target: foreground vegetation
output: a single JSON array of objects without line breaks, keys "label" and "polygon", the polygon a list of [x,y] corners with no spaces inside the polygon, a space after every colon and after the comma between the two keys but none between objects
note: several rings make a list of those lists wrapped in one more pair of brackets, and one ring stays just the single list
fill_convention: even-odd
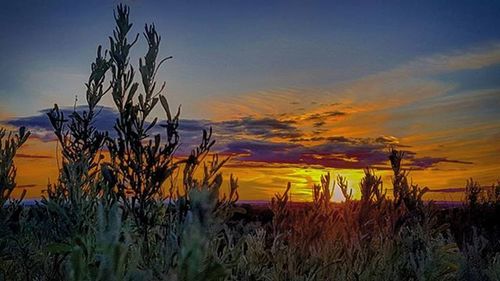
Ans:
[{"label": "foreground vegetation", "polygon": [[[16,170],[13,162],[16,152],[29,137],[29,132],[22,127],[17,134],[0,133],[0,280],[441,280],[500,280],[500,247],[499,243],[500,183],[486,190],[471,179],[466,186],[466,203],[460,208],[441,209],[421,199],[427,190],[408,182],[408,172],[402,169],[403,152],[392,149],[388,158],[394,173],[390,199],[375,171],[368,169],[359,185],[361,198],[355,201],[344,177],[326,175],[312,189],[312,202],[295,208],[289,201],[290,184],[283,194],[277,194],[269,204],[269,217],[238,204],[238,180],[231,176],[226,194],[222,191],[223,181],[220,169],[226,161],[209,152],[214,143],[209,130],[202,133],[200,145],[184,158],[175,154],[179,146],[179,109],[174,114],[155,79],[158,68],[166,60],[157,60],[160,39],[153,25],[146,25],[144,35],[148,45],[147,55],[139,61],[140,84],[133,81],[137,73],[129,63],[129,52],[137,40],[128,38],[131,26],[127,7],[119,6],[116,11],[116,28],[110,40],[109,50],[103,53],[100,46],[86,86],[87,110],[66,115],[56,106],[47,114],[61,149],[63,161],[58,181],[48,186],[45,196],[33,206],[22,205],[22,199],[12,199],[11,194],[16,187]],[[100,132],[93,127],[100,99],[107,94],[112,96],[118,115],[113,132]],[[334,184],[339,186],[346,200],[340,204],[331,204]],[[164,109],[166,119],[163,123],[149,117],[158,103]],[[164,128],[164,134],[151,133],[157,125]],[[109,152],[109,159],[101,156]]]}]

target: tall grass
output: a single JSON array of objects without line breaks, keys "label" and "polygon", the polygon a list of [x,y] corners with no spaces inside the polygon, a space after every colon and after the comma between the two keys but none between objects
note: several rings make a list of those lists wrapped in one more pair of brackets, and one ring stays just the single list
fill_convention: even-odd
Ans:
[{"label": "tall grass", "polygon": [[[139,79],[128,57],[140,35],[130,35],[129,8],[119,5],[115,12],[116,27],[110,40],[109,50],[103,52],[99,45],[86,86],[86,109],[81,112],[75,110],[67,117],[57,105],[47,114],[62,152],[62,164],[57,182],[48,186],[46,196],[33,206],[24,206],[10,196],[16,185],[16,171],[13,160],[17,150],[29,138],[29,132],[22,127],[16,135],[0,131],[0,280],[440,280],[500,280],[500,251],[496,218],[499,208],[500,185],[495,185],[483,193],[483,187],[471,180],[466,183],[466,204],[460,208],[443,210],[422,199],[427,190],[408,181],[409,172],[403,169],[404,152],[392,149],[388,156],[393,172],[393,196],[390,200],[380,176],[368,167],[359,185],[361,199],[355,200],[345,177],[326,174],[312,188],[311,202],[298,206],[290,203],[290,183],[282,194],[276,194],[269,204],[272,220],[252,220],[252,215],[238,204],[238,180],[231,175],[227,194],[222,189],[223,177],[220,171],[226,160],[210,152],[213,144],[211,129],[202,132],[200,144],[186,158],[175,154],[181,144],[178,132],[180,109],[173,113],[163,92],[165,84],[158,84],[155,79],[158,69],[166,59],[157,59],[161,40],[154,25],[146,25],[143,34],[148,46],[145,56],[139,62]],[[106,95],[111,95],[118,115],[113,132],[99,132],[94,125],[99,112],[99,102]],[[162,107],[166,119],[162,122],[150,116],[157,105]],[[338,186],[345,200],[341,203],[332,203],[334,186]],[[164,127],[164,134],[151,134],[156,126]]]}]

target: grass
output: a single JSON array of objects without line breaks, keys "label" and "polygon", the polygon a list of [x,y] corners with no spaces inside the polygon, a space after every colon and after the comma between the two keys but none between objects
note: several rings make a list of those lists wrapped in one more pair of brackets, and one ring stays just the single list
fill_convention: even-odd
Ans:
[{"label": "grass", "polygon": [[[128,7],[119,5],[115,13],[116,27],[110,40],[109,50],[104,52],[99,46],[86,86],[87,109],[83,112],[74,112],[66,117],[57,105],[47,114],[62,151],[62,164],[57,182],[48,186],[46,196],[32,206],[22,205],[22,198],[14,199],[10,196],[16,185],[16,171],[13,160],[17,150],[29,138],[29,132],[22,127],[17,134],[0,132],[0,280],[354,280],[500,280],[500,222],[500,183],[486,189],[472,179],[466,183],[466,201],[462,207],[443,209],[421,199],[428,189],[408,182],[408,172],[403,169],[404,152],[392,149],[388,156],[393,172],[393,194],[389,197],[375,171],[367,168],[359,186],[361,198],[355,201],[344,177],[325,174],[313,188],[311,202],[298,206],[290,203],[290,185],[280,194],[276,194],[264,212],[238,204],[238,181],[232,175],[229,179],[229,191],[222,191],[223,176],[219,171],[226,161],[209,151],[213,145],[211,130],[204,131],[199,145],[185,158],[175,155],[180,144],[178,131],[180,110],[172,113],[167,100],[162,94],[164,86],[156,83],[155,74],[165,60],[157,58],[161,39],[153,25],[146,25],[143,33],[149,49],[139,63],[139,82],[135,82],[137,73],[129,61],[129,52],[140,36],[129,36],[131,26]],[[93,126],[101,97],[111,95],[119,115],[112,132],[100,132]],[[166,120],[160,123],[149,115],[158,104],[163,108]],[[338,185],[345,199],[342,203],[332,204],[333,185]],[[164,134],[151,134],[153,126],[163,126]],[[101,157],[103,149],[109,151],[110,160]]]}]

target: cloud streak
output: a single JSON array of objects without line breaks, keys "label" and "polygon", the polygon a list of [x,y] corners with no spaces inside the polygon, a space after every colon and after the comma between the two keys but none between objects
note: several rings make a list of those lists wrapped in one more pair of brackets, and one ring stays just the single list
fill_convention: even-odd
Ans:
[{"label": "cloud streak", "polygon": [[53,158],[52,156],[44,155],[36,155],[20,153],[17,153],[16,156],[17,158],[21,158],[38,159],[49,159]]},{"label": "cloud streak", "polygon": [[[387,169],[388,157],[388,147],[408,148],[400,143],[397,137],[384,135],[372,138],[355,138],[344,136],[333,136],[329,135],[309,137],[298,128],[299,122],[294,120],[270,118],[241,117],[243,118],[216,122],[205,120],[180,120],[179,131],[183,145],[179,153],[184,155],[189,153],[190,149],[198,144],[201,131],[212,125],[215,139],[221,140],[216,147],[216,151],[227,155],[233,155],[236,160],[243,162],[260,163],[263,167],[270,164],[285,165],[319,166],[328,168],[357,169],[372,167]],[[3,123],[13,126],[25,126],[33,131],[34,136],[43,141],[54,141],[52,129],[46,115],[47,110],[43,110],[37,115],[6,120]],[[416,157],[416,153],[408,150],[409,166],[413,169],[426,169],[433,168],[440,163],[472,164],[470,162],[450,159],[443,157]],[[113,125],[118,113],[108,107],[102,107],[97,116],[95,123],[98,130],[110,132],[113,136]],[[322,115],[318,114],[310,115],[307,119],[331,118],[346,115],[340,111],[327,111]],[[20,154],[19,158],[51,158],[43,155]],[[158,125],[153,128],[152,134],[162,134],[163,130]],[[69,108],[64,108],[63,112],[67,117],[73,110]],[[77,107],[78,111],[83,111],[84,107]]]}]

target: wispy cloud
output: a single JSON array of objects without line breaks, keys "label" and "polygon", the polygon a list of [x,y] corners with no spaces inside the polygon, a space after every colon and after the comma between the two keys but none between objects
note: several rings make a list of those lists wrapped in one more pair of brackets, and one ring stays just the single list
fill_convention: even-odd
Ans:
[{"label": "wispy cloud", "polygon": [[23,185],[18,185],[15,187],[23,189],[28,188],[34,188],[39,186],[36,184],[21,184]]},{"label": "wispy cloud", "polygon": [[422,57],[396,67],[354,80],[337,83],[329,88],[286,88],[260,91],[232,96],[223,96],[219,99],[212,97],[208,100],[202,100],[203,104],[208,104],[218,109],[215,113],[216,119],[234,116],[267,116],[282,113],[309,114],[313,111],[328,108],[332,103],[357,112],[379,110],[384,108],[400,106],[427,97],[442,95],[455,88],[455,85],[440,81],[433,76],[464,70],[474,70],[500,64],[500,43],[494,43],[478,47],[453,51],[452,52]]},{"label": "wispy cloud", "polygon": [[479,69],[493,65],[500,64],[500,43],[497,42],[468,49],[458,50],[451,52],[429,56],[417,59],[393,70],[391,72],[398,75],[411,75],[426,76],[465,70]]},{"label": "wispy cloud", "polygon": [[214,122],[213,124],[215,128],[221,130],[217,130],[217,134],[230,135],[250,136],[262,138],[293,138],[303,135],[297,127],[297,122],[289,120],[281,120],[274,118],[266,117],[262,118],[246,117],[242,117],[244,118],[218,122]]},{"label": "wispy cloud", "polygon": [[37,155],[31,154],[17,153],[16,156],[18,158],[23,158],[40,159],[48,159],[53,158],[52,156],[44,155]]}]

